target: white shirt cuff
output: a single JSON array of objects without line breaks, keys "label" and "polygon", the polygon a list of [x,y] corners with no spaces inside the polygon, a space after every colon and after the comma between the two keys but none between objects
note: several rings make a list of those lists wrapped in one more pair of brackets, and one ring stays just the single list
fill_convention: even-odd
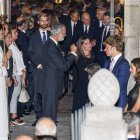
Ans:
[{"label": "white shirt cuff", "polygon": [[36,67],[39,69],[43,66],[40,64]]}]

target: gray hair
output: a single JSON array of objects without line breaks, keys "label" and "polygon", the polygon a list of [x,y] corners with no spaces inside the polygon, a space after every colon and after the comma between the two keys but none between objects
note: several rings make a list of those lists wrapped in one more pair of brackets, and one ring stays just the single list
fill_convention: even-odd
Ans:
[{"label": "gray hair", "polygon": [[123,117],[125,121],[125,122],[128,126],[128,132],[134,131],[137,125],[140,125],[140,119],[138,115],[135,114],[137,113],[131,112],[125,112],[123,115]]},{"label": "gray hair", "polygon": [[42,117],[44,118],[40,118],[37,123],[35,127],[35,135],[38,136],[56,136],[56,133],[57,129],[54,121],[50,118]]},{"label": "gray hair", "polygon": [[63,27],[65,27],[65,25],[60,23],[56,23],[58,24],[53,25],[51,29],[51,35],[55,35],[61,32]]}]

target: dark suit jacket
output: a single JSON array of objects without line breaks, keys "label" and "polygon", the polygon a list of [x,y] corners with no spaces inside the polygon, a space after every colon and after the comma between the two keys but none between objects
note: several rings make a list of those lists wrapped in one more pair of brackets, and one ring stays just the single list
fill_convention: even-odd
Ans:
[{"label": "dark suit jacket", "polygon": [[67,24],[67,23],[70,19],[68,15],[61,15],[59,18],[59,22],[65,25]]},{"label": "dark suit jacket", "polygon": [[[76,40],[75,42],[77,42],[80,37],[84,36],[84,26],[82,21],[79,21],[81,22],[77,25],[76,32],[75,36]],[[90,39],[92,40],[95,39],[95,27],[92,21],[91,21],[88,32],[86,36]]]},{"label": "dark suit jacket", "polygon": [[138,140],[135,138],[128,138],[128,140]]},{"label": "dark suit jacket", "polygon": [[[29,46],[28,50],[30,58],[30,59],[32,63],[35,68],[40,64],[42,64],[42,53],[43,47],[46,45],[43,46],[42,40],[39,29],[37,29],[34,33],[33,32],[29,42]],[[50,32],[47,32],[47,40],[49,38],[50,34]]]},{"label": "dark suit jacket", "polygon": [[26,66],[27,66],[28,61],[29,59],[28,50],[28,46],[29,40],[26,34],[27,33],[25,33],[20,30],[18,30],[18,40],[17,38],[16,43],[20,50],[22,51],[23,55],[23,59]]},{"label": "dark suit jacket", "polygon": [[45,86],[44,92],[51,96],[61,96],[63,88],[64,72],[67,71],[76,58],[76,56],[72,54],[69,54],[66,58],[65,60],[64,60],[58,47],[54,42],[54,41],[49,38],[47,41],[46,46],[43,51],[43,56],[44,70],[44,74],[43,79],[45,80],[40,80],[44,82],[41,84]]},{"label": "dark suit jacket", "polygon": [[[77,36],[73,35],[72,37],[72,31],[71,20],[69,17],[69,21],[68,19],[66,23],[65,22],[66,30],[66,36],[64,40],[65,41],[60,42],[63,53],[64,51],[66,55],[67,54],[70,48],[70,45],[74,43],[76,43],[76,38],[75,37]],[[77,29],[77,27],[79,23],[78,21],[75,28],[75,32]]]},{"label": "dark suit jacket", "polygon": [[[130,69],[128,61],[122,56],[117,60],[117,61],[112,71],[112,72],[116,77],[118,80],[120,87],[120,95],[118,101],[116,105],[119,107],[120,107],[124,108],[127,103],[127,85],[129,78],[130,74],[129,69]],[[105,62],[105,68],[109,69],[110,64],[110,60],[109,60]]]}]

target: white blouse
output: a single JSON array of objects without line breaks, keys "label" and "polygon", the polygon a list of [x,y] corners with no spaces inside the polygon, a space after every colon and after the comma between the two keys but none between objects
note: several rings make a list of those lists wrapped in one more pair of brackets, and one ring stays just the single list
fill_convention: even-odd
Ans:
[{"label": "white blouse", "polygon": [[16,75],[22,75],[22,70],[26,70],[24,69],[26,68],[23,61],[23,57],[21,51],[20,51],[14,41],[9,47],[9,51],[10,49],[12,51],[13,63],[13,73],[14,77]]},{"label": "white blouse", "polygon": [[7,76],[7,71],[5,67],[3,65],[2,67],[3,61],[3,51],[0,45],[0,76],[3,77],[3,76]]}]

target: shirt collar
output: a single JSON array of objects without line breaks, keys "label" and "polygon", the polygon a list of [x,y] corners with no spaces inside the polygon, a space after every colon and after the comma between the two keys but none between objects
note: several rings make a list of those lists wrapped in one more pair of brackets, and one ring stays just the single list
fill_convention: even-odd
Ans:
[{"label": "shirt collar", "polygon": [[118,54],[117,56],[110,58],[113,59],[116,63],[117,61],[122,55],[122,53]]},{"label": "shirt collar", "polygon": [[127,138],[136,138],[136,136],[134,135],[128,135]]},{"label": "shirt collar", "polygon": [[72,25],[77,24],[77,22],[73,22],[71,19],[71,23]]},{"label": "shirt collar", "polygon": [[26,33],[26,31],[24,30],[22,30],[18,29],[24,33]]},{"label": "shirt collar", "polygon": [[58,42],[55,40],[50,36],[50,39],[53,40],[56,45],[58,45]]},{"label": "shirt collar", "polygon": [[102,27],[103,23],[102,20],[99,20],[99,27]]},{"label": "shirt collar", "polygon": [[45,32],[46,34],[47,30],[47,29],[43,31],[43,30],[39,28],[40,33]]}]

